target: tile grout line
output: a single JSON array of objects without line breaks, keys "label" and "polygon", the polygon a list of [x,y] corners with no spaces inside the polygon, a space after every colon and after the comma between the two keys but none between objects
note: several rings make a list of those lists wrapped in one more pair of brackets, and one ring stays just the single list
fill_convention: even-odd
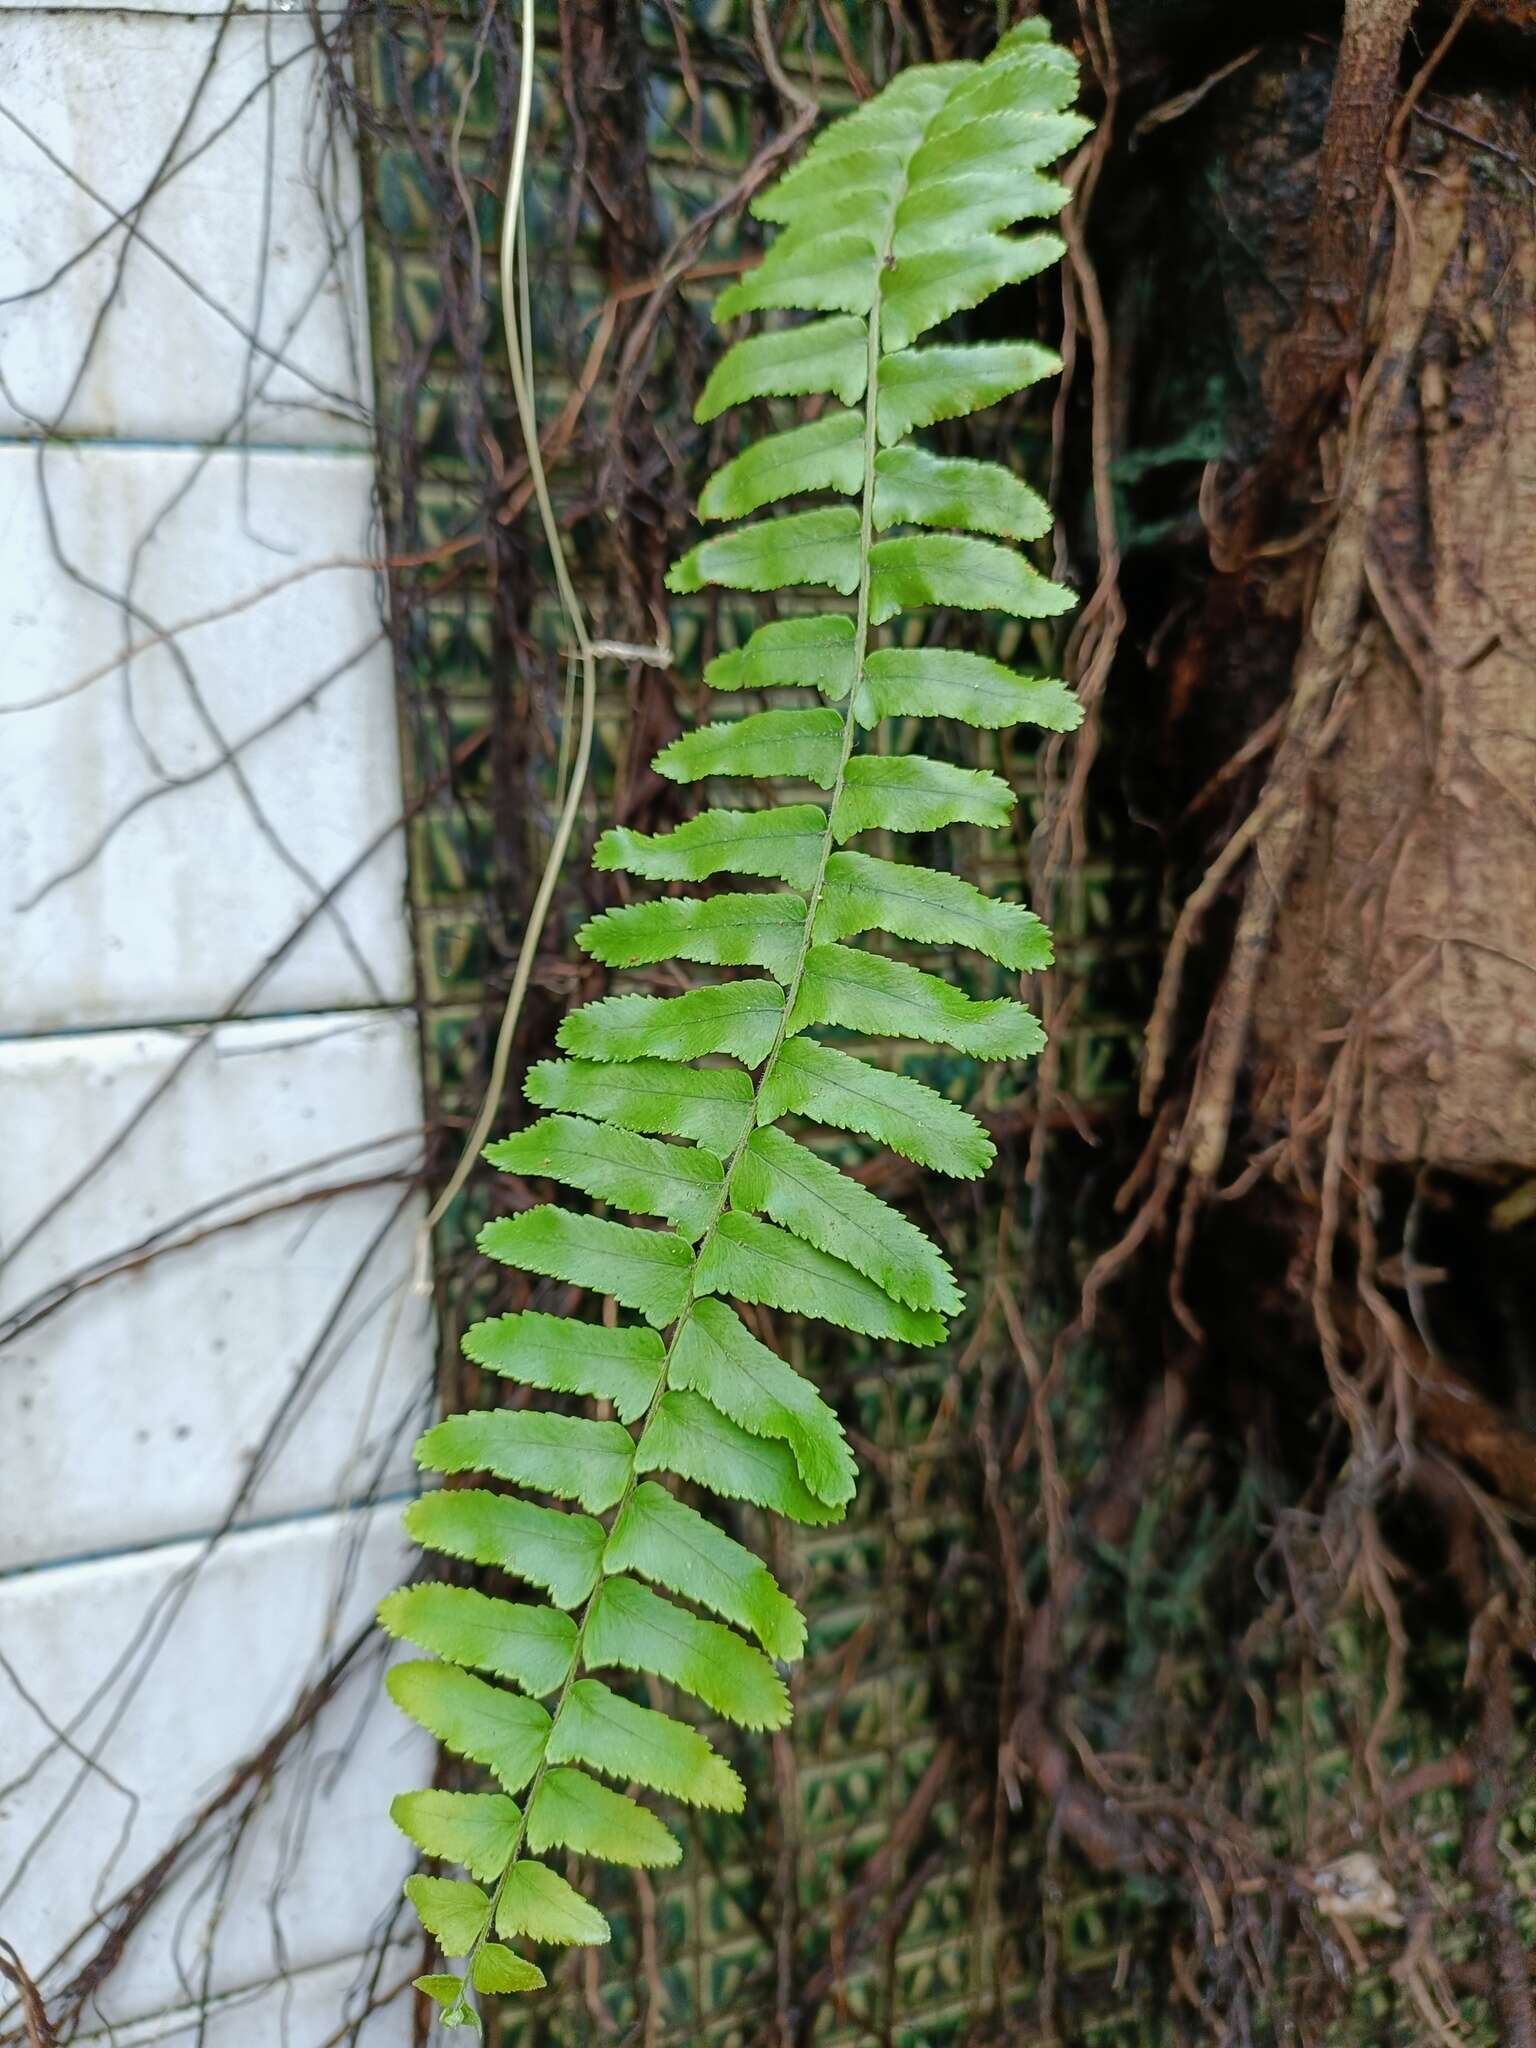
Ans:
[{"label": "tile grout line", "polygon": [[235,1522],[232,1526],[169,1533],[164,1536],[127,1541],[119,1547],[99,1548],[0,1570],[0,1589],[40,1580],[51,1573],[160,1555],[177,1547],[217,1547],[243,1536],[269,1533],[289,1527],[309,1527],[328,1518],[342,1524],[364,1518],[384,1508],[403,1505],[416,1498],[421,1489],[415,1485],[398,1487],[370,1497],[358,1496],[344,1502],[291,1510]]}]

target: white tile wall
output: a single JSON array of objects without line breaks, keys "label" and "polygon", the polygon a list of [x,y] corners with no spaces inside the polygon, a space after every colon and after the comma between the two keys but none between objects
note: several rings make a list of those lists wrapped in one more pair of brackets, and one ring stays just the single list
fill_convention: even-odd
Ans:
[{"label": "white tile wall", "polygon": [[[4,1658],[31,1695],[25,1700],[0,1671],[0,1755],[8,1788],[0,1815],[0,1920],[35,1976],[62,1955],[77,1968],[101,1942],[115,1900],[168,1848],[191,1814],[221,1788],[234,1761],[262,1745],[400,1574],[406,1555],[395,1504],[367,1514],[314,1516],[232,1536],[213,1549],[185,1543],[22,1576],[5,1587]],[[387,1926],[412,1854],[389,1820],[383,1790],[430,1781],[431,1751],[382,1695],[377,1658],[360,1658],[234,1846],[226,1885],[220,1864],[232,1830],[216,1830],[159,1899],[104,1985],[93,2016],[123,2023],[195,2002],[206,1966],[215,1992],[242,1988],[364,1950]],[[321,2034],[294,2034],[292,2048],[316,2048],[342,2016],[338,2008]]]},{"label": "white tile wall", "polygon": [[[425,1306],[409,1285],[422,1204],[397,1182],[283,1210],[85,1290],[10,1343],[0,1373],[0,1442],[10,1481],[0,1492],[0,1559],[22,1566],[218,1528],[228,1516],[267,1518],[409,1484],[408,1442],[433,1397]],[[302,1019],[0,1043],[0,1086],[8,1142],[0,1156],[0,1243],[22,1246],[0,1274],[0,1318],[39,1304],[87,1258],[126,1254],[186,1216],[196,1232],[316,1190],[412,1169],[422,1155],[414,1115],[416,1034],[402,1015],[343,1014]],[[104,1160],[71,1203],[29,1240],[30,1227],[98,1151]],[[135,1129],[135,1113],[163,1090]]]},{"label": "white tile wall", "polygon": [[[400,1182],[422,1150],[393,684],[374,572],[313,566],[378,554],[356,166],[324,108],[313,9],[190,0],[43,6],[0,0],[0,1129],[0,1329],[25,1321],[0,1351],[0,1929],[52,1995],[112,1932],[115,1904],[273,1731],[406,1565],[398,1505],[412,1482],[406,1448],[430,1396],[434,1346],[421,1299],[408,1290],[421,1203]],[[387,1819],[391,1792],[430,1780],[433,1748],[384,1701],[373,1640],[234,1840],[226,1820],[199,1841],[101,1981],[80,2032],[113,2048],[335,2048],[358,2011],[372,1956],[391,1935],[379,1982],[397,1984],[421,1952],[396,1909],[410,1851]],[[401,2048],[412,2037],[408,1994],[366,2021],[362,2048]],[[200,1239],[139,1266],[133,1254],[181,1218]],[[111,666],[136,641],[217,611],[218,618]],[[43,1316],[52,1288],[127,1263]],[[291,1198],[372,1174],[377,1182],[315,1203]]]},{"label": "white tile wall", "polygon": [[[62,428],[73,434],[161,440],[366,444],[367,385],[357,177],[351,154],[332,150],[316,100],[325,75],[304,13],[204,18],[94,11],[87,17],[11,7],[0,13],[0,184],[6,195],[0,253],[0,308],[0,433]],[[99,308],[116,286],[116,302],[94,336]]]},{"label": "white tile wall", "polygon": [[[82,2037],[80,2048],[256,2048],[315,2048],[326,2042],[329,2048],[366,2048],[406,2048],[413,2041],[410,1993],[399,1988],[420,1966],[413,1947],[399,1946],[388,1950],[376,1975],[374,1957],[350,1958],[249,1987],[209,2003],[208,2009],[185,2008],[130,2027]],[[347,2023],[365,2014],[354,2037]]]},{"label": "white tile wall", "polygon": [[[401,1002],[411,988],[402,838],[389,830],[402,806],[390,654],[382,633],[377,578],[357,569],[308,575],[243,611],[152,650],[51,706],[3,714],[82,678],[156,630],[229,605],[307,565],[368,555],[374,477],[366,456],[1,446],[0,452],[0,900],[0,1032],[217,1016],[307,916],[309,926],[243,1006],[250,1012]],[[83,588],[60,566],[54,543],[81,576],[115,593],[131,588],[143,619],[125,624],[120,606]],[[238,747],[243,788],[222,758]],[[350,874],[327,910],[316,904]]]}]

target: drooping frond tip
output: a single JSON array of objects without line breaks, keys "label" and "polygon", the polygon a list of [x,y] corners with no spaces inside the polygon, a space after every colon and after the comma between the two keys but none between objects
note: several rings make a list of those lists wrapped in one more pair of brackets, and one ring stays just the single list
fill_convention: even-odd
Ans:
[{"label": "drooping frond tip", "polygon": [[700,422],[758,398],[815,400],[813,419],[752,441],[704,486],[701,518],[734,523],[673,566],[670,589],[825,592],[711,661],[704,680],[722,693],[772,692],[773,706],[684,733],[653,764],[676,783],[792,785],[790,802],[708,805],[666,833],[611,829],[597,842],[597,868],[685,888],[599,913],[577,935],[585,952],[615,971],[679,962],[722,972],[680,994],[612,993],[570,1014],[525,1089],[540,1115],[486,1154],[504,1172],[610,1206],[634,1223],[549,1200],[488,1223],[478,1242],[491,1258],[614,1304],[599,1321],[523,1309],[475,1325],[463,1347],[486,1374],[602,1407],[600,1416],[498,1406],[441,1421],[417,1445],[423,1468],[457,1480],[412,1504],[406,1525],[426,1550],[509,1575],[540,1596],[519,1601],[434,1582],[405,1587],[382,1603],[383,1626],[427,1656],[391,1667],[394,1701],[500,1789],[402,1793],[392,1813],[422,1854],[466,1875],[412,1877],[407,1892],[442,1954],[467,1966],[418,1979],[449,2026],[479,2026],[468,1994],[537,1989],[542,1971],[509,1945],[605,1942],[606,1921],[545,1858],[562,1851],[650,1869],[677,1861],[678,1840],[637,1792],[731,1813],[742,1805],[741,1779],[700,1729],[631,1698],[637,1673],[691,1695],[708,1717],[754,1731],[784,1726],[790,1703],[779,1667],[804,1649],[804,1619],[758,1557],[675,1491],[677,1483],[812,1525],[838,1520],[855,1490],[855,1463],[836,1414],[766,1340],[762,1309],[816,1317],[880,1343],[936,1344],[964,1301],[940,1246],[815,1147],[813,1126],[851,1133],[945,1176],[979,1176],[995,1149],[982,1124],[943,1094],[859,1049],[861,1040],[947,1047],[978,1060],[1024,1061],[1044,1043],[1036,1018],[1010,994],[983,999],[861,937],[962,948],[1020,976],[1050,964],[1050,936],[1035,914],[944,871],[865,850],[866,835],[1004,827],[1016,802],[1009,781],[982,764],[860,748],[860,737],[889,718],[1070,731],[1079,712],[1064,684],[888,623],[931,608],[1049,621],[1074,601],[1020,550],[1049,528],[1044,502],[1004,465],[946,454],[913,437],[1018,393],[1060,368],[1037,344],[927,336],[1059,259],[1063,244],[1040,227],[1068,198],[1049,168],[1084,136],[1073,61],[1034,20],[1009,32],[986,62],[915,67],[827,130],[752,209],[779,230],[765,258],[718,299],[714,319],[787,314],[724,351],[696,407]]}]

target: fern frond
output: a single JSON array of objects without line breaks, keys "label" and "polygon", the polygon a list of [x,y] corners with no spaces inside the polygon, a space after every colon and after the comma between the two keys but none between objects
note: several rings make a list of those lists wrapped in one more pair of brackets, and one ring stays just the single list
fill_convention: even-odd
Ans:
[{"label": "fern frond", "polygon": [[695,1696],[714,1712],[749,1729],[774,1729],[787,1724],[790,1712],[787,1688],[763,1653],[730,1629],[692,1613],[622,1574],[606,1577],[595,1598],[584,1639],[584,1655],[591,1669],[620,1668],[659,1676]]},{"label": "fern frond", "polygon": [[419,1438],[415,1456],[424,1469],[447,1474],[477,1470],[578,1503],[588,1513],[599,1514],[614,1506],[625,1490],[632,1462],[633,1440],[620,1424],[530,1410],[497,1409],[452,1415]]},{"label": "fern frond", "polygon": [[680,1236],[624,1226],[542,1204],[515,1217],[495,1219],[480,1231],[478,1249],[500,1262],[609,1295],[624,1306],[636,1309],[655,1328],[674,1323],[689,1299],[694,1261],[688,1243]]},{"label": "fern frond", "polygon": [[493,1685],[465,1671],[441,1662],[415,1662],[393,1665],[387,1676],[388,1691],[398,1707],[454,1752],[486,1767],[508,1793],[517,1793],[530,1783],[541,1764],[552,1724],[549,1712],[532,1700]]},{"label": "fern frond", "polygon": [[1039,538],[1051,528],[1051,512],[1042,498],[998,463],[942,457],[910,444],[886,449],[877,457],[874,513],[877,530],[907,523],[924,527],[953,528],[1023,541]]},{"label": "fern frond", "polygon": [[831,835],[839,845],[866,830],[876,829],[925,834],[963,823],[994,829],[1005,824],[1016,800],[1010,785],[989,770],[967,768],[913,754],[854,756],[848,763],[842,788],[836,795],[832,813]]},{"label": "fern frond", "polygon": [[556,1609],[492,1598],[473,1589],[434,1583],[401,1588],[380,1604],[379,1619],[386,1632],[427,1650],[447,1662],[467,1666],[510,1680],[531,1696],[543,1697],[561,1688],[570,1672],[576,1649],[576,1627],[568,1615]]},{"label": "fern frond", "polygon": [[841,764],[844,719],[833,709],[770,711],[700,728],[679,738],[652,760],[655,771],[682,784],[713,776],[764,777],[808,780],[827,790],[835,785]]},{"label": "fern frond", "polygon": [[707,811],[667,833],[648,835],[618,828],[602,835],[593,864],[603,870],[621,870],[651,880],[699,880],[724,873],[780,880],[805,890],[814,882],[826,828],[826,813],[819,805],[802,804],[757,811]]},{"label": "fern frond", "polygon": [[[963,1298],[943,1257],[922,1231],[873,1193],[779,1129],[768,1127],[754,1132],[745,1147],[733,1181],[732,1200],[739,1209],[756,1210],[874,1280],[895,1299],[916,1310],[955,1315],[963,1308]],[[705,1304],[700,1304],[679,1348],[680,1354],[691,1337]]]},{"label": "fern frond", "polygon": [[[525,1092],[532,1103],[550,1109],[582,1109],[590,1116],[623,1130],[691,1139],[696,1144],[725,1160],[734,1152],[752,1123],[755,1094],[749,1076],[737,1068],[694,1068],[659,1059],[639,1059],[606,1065],[576,1058],[538,1063],[525,1080]],[[519,1372],[528,1384],[620,1402],[620,1396],[598,1385],[562,1385]],[[492,1325],[480,1324],[467,1335],[465,1351],[480,1364],[492,1364],[492,1359],[469,1347]],[[614,1331],[603,1333],[622,1341],[657,1341],[657,1371],[663,1355],[659,1342],[647,1333]],[[630,1421],[648,1405],[649,1394],[630,1414],[621,1412],[621,1420]]]},{"label": "fern frond", "polygon": [[603,1560],[606,1573],[637,1573],[751,1632],[771,1657],[793,1662],[803,1651],[806,1633],[803,1616],[753,1553],[672,1493],[651,1481],[640,1485],[616,1517]]},{"label": "fern frond", "polygon": [[706,519],[739,518],[785,498],[824,488],[854,497],[862,489],[864,422],[861,412],[837,410],[810,424],[762,439],[716,473],[699,500],[699,514]]},{"label": "fern frond", "polygon": [[825,587],[851,597],[858,588],[861,573],[860,516],[852,506],[836,506],[787,515],[740,528],[700,543],[671,567],[666,576],[667,589],[678,594],[695,593],[710,584],[756,593],[793,585]]},{"label": "fern frond", "polygon": [[[553,1179],[636,1214],[662,1217],[688,1236],[701,1235],[717,1208],[724,1174],[719,1157],[696,1146],[672,1146],[589,1118],[557,1114],[544,1117],[514,1137],[486,1147],[486,1158],[508,1172]],[[632,1332],[603,1333],[627,1341]],[[594,1389],[569,1387],[567,1391],[580,1392]]]},{"label": "fern frond", "polygon": [[734,1210],[721,1217],[699,1260],[699,1291],[732,1296],[738,1300],[820,1318],[859,1333],[923,1346],[940,1341],[946,1332],[942,1318],[930,1312],[909,1310],[854,1267],[774,1225]]},{"label": "fern frond", "polygon": [[[505,1995],[530,1992],[543,1988],[547,1980],[538,1968],[498,1942],[484,1941],[474,1955],[470,1980],[475,1990],[485,1995]],[[415,1980],[417,1986],[424,1986],[433,1980],[422,1978]],[[462,1986],[452,2005],[457,2006],[462,1995]],[[451,2019],[451,2011],[444,2015],[446,2025]],[[441,1993],[436,1993],[440,2001],[446,2003]],[[436,1980],[450,1984],[456,1980]]]},{"label": "fern frond", "polygon": [[876,244],[871,234],[855,229],[809,234],[788,233],[780,238],[761,263],[720,296],[713,310],[717,325],[751,310],[780,309],[867,314],[875,292]]},{"label": "fern frond", "polygon": [[1027,723],[1049,731],[1071,732],[1081,723],[1081,707],[1066,685],[1056,680],[1023,675],[988,657],[956,649],[927,648],[878,650],[867,658],[853,707],[859,724],[869,729],[888,716],[944,716],[988,730]]},{"label": "fern frond", "polygon": [[889,351],[902,349],[955,313],[972,309],[1005,285],[1023,282],[1054,264],[1064,252],[1064,244],[1055,235],[1043,234],[1021,239],[987,232],[909,255],[896,251],[882,297],[882,345]]},{"label": "fern frond", "polygon": [[988,896],[961,877],[843,850],[830,858],[812,932],[813,942],[840,940],[876,930],[917,942],[944,943],[966,947],[1022,974],[1050,967],[1053,955],[1050,933],[1042,921],[1024,906]]},{"label": "fern frond", "polygon": [[622,996],[600,999],[566,1017],[556,1037],[562,1050],[593,1061],[620,1062],[645,1058],[683,1062],[714,1054],[729,1055],[750,1069],[761,1065],[782,1032],[783,990],[774,982],[748,981],[698,989],[676,997]]},{"label": "fern frond", "polygon": [[523,1820],[518,1804],[505,1795],[430,1789],[399,1794],[390,1805],[393,1822],[427,1855],[465,1868],[477,1880],[494,1880],[507,1865]]},{"label": "fern frond", "polygon": [[[665,1347],[655,1332],[637,1328],[605,1328],[530,1311],[487,1319],[465,1333],[464,1354],[483,1368],[533,1387],[609,1401],[623,1423],[637,1419],[653,1400],[665,1361]],[[598,1068],[593,1071],[601,1077],[609,1070]]]},{"label": "fern frond", "polygon": [[601,1568],[605,1538],[604,1526],[591,1517],[566,1513],[489,1491],[452,1489],[425,1494],[405,1511],[405,1530],[419,1545],[446,1555],[506,1572],[546,1592],[558,1608],[574,1608],[589,1596]]},{"label": "fern frond", "polygon": [[475,2023],[466,1995],[543,1981],[505,1942],[592,1943],[609,1938],[604,1918],[542,1857],[559,1850],[648,1869],[676,1863],[679,1843],[650,1809],[603,1778],[718,1812],[741,1808],[742,1782],[698,1728],[627,1695],[639,1675],[748,1730],[784,1727],[790,1700],[777,1664],[802,1654],[805,1621],[754,1552],[674,1491],[675,1482],[817,1527],[840,1518],[858,1479],[844,1430],[819,1392],[748,1325],[739,1305],[817,1318],[879,1344],[935,1345],[964,1302],[944,1254],[920,1229],[805,1140],[821,1124],[962,1180],[984,1172],[995,1148],[978,1119],[932,1087],[817,1036],[824,1028],[1019,1063],[1040,1050],[1045,1035],[1027,1006],[854,942],[870,932],[929,948],[955,945],[1021,975],[1050,965],[1050,934],[1033,913],[943,871],[846,848],[861,835],[1003,827],[1016,805],[1012,786],[990,767],[858,744],[885,718],[1070,732],[1080,714],[1065,684],[904,629],[879,645],[886,622],[927,608],[1047,622],[1074,602],[1018,549],[1049,530],[1049,508],[1009,467],[940,453],[912,436],[1010,397],[1060,370],[1056,355],[1032,342],[945,338],[944,323],[1057,261],[1064,245],[1040,227],[1068,196],[1047,169],[1083,136],[1073,61],[1034,19],[1003,36],[989,61],[912,68],[825,132],[752,209],[781,230],[762,262],[719,296],[716,323],[771,310],[775,323],[724,351],[695,410],[701,423],[752,400],[810,398],[810,416],[749,442],[703,488],[700,517],[736,523],[699,541],[668,573],[669,589],[825,592],[710,660],[704,682],[718,692],[816,693],[685,733],[655,757],[656,772],[680,785],[772,778],[826,798],[704,810],[664,832],[614,827],[597,841],[596,869],[690,889],[599,911],[576,936],[587,955],[616,970],[680,962],[746,974],[670,995],[613,993],[572,1012],[524,1090],[543,1115],[486,1152],[501,1171],[610,1206],[639,1224],[542,1203],[488,1222],[478,1242],[489,1257],[604,1300],[601,1320],[524,1309],[470,1329],[465,1354],[502,1381],[607,1405],[601,1417],[504,1406],[449,1417],[419,1441],[426,1471],[480,1474],[534,1496],[451,1486],[412,1503],[406,1525],[425,1547],[520,1578],[550,1605],[425,1583],[391,1594],[380,1611],[385,1629],[432,1655],[391,1669],[396,1703],[503,1790],[402,1794],[393,1813],[422,1853],[468,1875],[411,1879],[409,1894],[444,1955],[469,1957],[468,1973],[420,1979],[449,2026]]},{"label": "fern frond", "polygon": [[806,1525],[824,1525],[840,1519],[841,1510],[820,1500],[804,1485],[790,1449],[780,1440],[756,1437],[696,1393],[681,1389],[667,1392],[658,1403],[636,1457],[637,1471],[667,1471],[702,1486],[724,1499],[745,1501]]},{"label": "fern frond", "polygon": [[710,376],[694,413],[703,424],[731,407],[753,398],[809,396],[829,393],[851,407],[863,398],[868,379],[868,358],[865,322],[857,318],[835,317],[746,339],[727,352]]},{"label": "fern frond", "polygon": [[529,1803],[524,1841],[538,1855],[558,1847],[629,1867],[664,1868],[677,1864],[682,1854],[677,1840],[657,1817],[632,1798],[603,1786],[578,1769],[563,1767],[547,1767]]},{"label": "fern frond", "polygon": [[1060,372],[1060,357],[1036,344],[995,342],[964,345],[933,345],[882,360],[878,367],[877,438],[882,450],[901,444],[913,430],[973,414]]},{"label": "fern frond", "polygon": [[943,979],[899,961],[837,945],[820,945],[809,948],[791,1019],[793,1030],[819,1024],[842,1026],[862,1034],[912,1039],[946,1046],[982,1059],[1025,1059],[1041,1051],[1045,1036],[1035,1017],[1022,1005],[1005,998],[977,1002]]},{"label": "fern frond", "polygon": [[522,1859],[509,1873],[497,1904],[495,1919],[496,1933],[509,1939],[520,1936],[555,1945],[603,1945],[611,1939],[611,1931],[604,1916],[595,1909],[558,1873],[531,1859]]},{"label": "fern frond", "polygon": [[872,620],[879,625],[902,611],[933,605],[975,611],[999,611],[1027,620],[1057,616],[1076,602],[1072,594],[1039,573],[1017,553],[992,541],[960,535],[924,533],[876,543],[869,552],[873,571]]},{"label": "fern frond", "polygon": [[432,1935],[445,1955],[454,1959],[472,1951],[489,1916],[489,1898],[477,1883],[418,1876],[407,1879],[405,1891],[425,1929]]},{"label": "fern frond", "polygon": [[1016,165],[1004,171],[969,149],[950,148],[947,152],[937,145],[930,159],[930,173],[923,183],[909,190],[897,213],[893,252],[898,260],[908,260],[956,242],[1004,229],[1026,219],[1052,216],[1060,211],[1070,195],[1056,180],[1042,178]]},{"label": "fern frond", "polygon": [[[718,965],[750,965],[764,968],[780,982],[789,980],[803,945],[806,905],[801,895],[760,896],[746,893],[723,893],[703,899],[665,898],[601,913],[581,928],[576,942],[607,967],[630,968],[672,959]],[[818,848],[825,834],[824,813],[815,843]],[[703,854],[697,864],[705,867],[710,856]]]},{"label": "fern frond", "polygon": [[829,1045],[802,1037],[786,1040],[773,1071],[759,1088],[757,1114],[761,1124],[771,1124],[792,1113],[876,1140],[909,1160],[956,1178],[977,1178],[990,1164],[996,1150],[976,1119],[922,1082],[878,1068]]},{"label": "fern frond", "polygon": [[[717,1299],[699,1300],[674,1352],[671,1378],[674,1385],[700,1393],[714,1408],[753,1435],[784,1440],[809,1491],[831,1507],[840,1507],[853,1497],[857,1473],[840,1424],[813,1386],[747,1330],[732,1308]],[[738,1177],[737,1199],[746,1199],[743,1177]]]},{"label": "fern frond", "polygon": [[818,688],[832,702],[845,698],[855,679],[855,622],[841,613],[780,621],[755,630],[744,647],[716,657],[705,667],[704,679],[710,687],[721,690],[765,689],[801,685]]},{"label": "fern frond", "polygon": [[579,1679],[568,1691],[558,1725],[552,1730],[546,1753],[550,1764],[582,1763],[626,1783],[633,1782],[699,1807],[739,1812],[745,1800],[740,1779],[701,1734],[661,1713],[626,1700],[595,1678]]}]

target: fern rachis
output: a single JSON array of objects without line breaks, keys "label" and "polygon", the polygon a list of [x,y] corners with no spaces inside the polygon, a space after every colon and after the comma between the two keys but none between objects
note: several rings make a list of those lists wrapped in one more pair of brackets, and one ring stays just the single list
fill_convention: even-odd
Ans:
[{"label": "fern rachis", "polygon": [[[933,1345],[963,1301],[943,1256],[921,1231],[778,1124],[797,1118],[873,1138],[934,1171],[967,1179],[984,1171],[993,1149],[977,1120],[927,1086],[811,1035],[824,1025],[1016,1061],[1044,1043],[1032,1014],[1011,997],[979,1001],[916,965],[847,943],[866,933],[967,947],[1018,973],[1049,964],[1049,935],[1033,914],[948,875],[851,848],[861,834],[1004,823],[1013,791],[988,770],[858,749],[860,735],[891,715],[1070,730],[1076,710],[1063,686],[959,649],[874,645],[884,622],[925,605],[1047,619],[1071,601],[1014,550],[1049,524],[1041,500],[1000,465],[937,456],[909,436],[1025,388],[1058,366],[1033,344],[917,343],[933,327],[1058,259],[1061,243],[1016,224],[1057,211],[1067,195],[1040,173],[1081,135],[1072,62],[1032,22],[1008,34],[988,62],[915,68],[825,133],[754,209],[782,229],[764,261],[721,296],[715,318],[781,308],[812,317],[740,340],[717,364],[697,408],[702,421],[753,398],[827,397],[818,418],[759,440],[716,473],[701,498],[702,517],[747,521],[696,546],[670,573],[671,589],[823,587],[853,606],[766,625],[705,673],[720,690],[815,689],[820,701],[696,728],[663,751],[655,767],[678,782],[788,778],[826,796],[764,809],[707,809],[667,833],[605,832],[595,865],[674,885],[733,877],[747,886],[638,902],[591,918],[578,943],[615,969],[668,960],[763,972],[670,997],[611,995],[573,1013],[525,1088],[541,1117],[486,1153],[503,1170],[573,1188],[657,1227],[542,1204],[486,1226],[480,1248],[509,1264],[606,1295],[639,1318],[607,1326],[523,1311],[476,1325],[464,1348],[485,1369],[544,1391],[609,1403],[614,1421],[518,1407],[447,1418],[417,1446],[428,1471],[481,1473],[565,1504],[556,1508],[477,1486],[425,1494],[406,1523],[426,1548],[509,1573],[549,1596],[546,1606],[424,1583],[388,1597],[383,1625],[432,1655],[391,1669],[395,1702],[503,1789],[402,1794],[394,1817],[425,1855],[464,1868],[467,1878],[413,1877],[406,1888],[439,1948],[469,1969],[420,1979],[450,2027],[479,2024],[466,1994],[534,1989],[543,1978],[508,1942],[598,1943],[607,1923],[542,1857],[556,1848],[647,1868],[676,1861],[677,1841],[645,1805],[593,1776],[734,1812],[744,1788],[699,1731],[626,1697],[623,1673],[664,1679],[743,1728],[778,1729],[790,1716],[779,1664],[804,1649],[804,1621],[754,1554],[651,1476],[661,1472],[812,1525],[840,1518],[856,1484],[842,1428],[814,1388],[750,1331],[728,1300],[819,1317],[874,1338]],[[807,492],[832,499],[807,511],[776,509]]]}]

